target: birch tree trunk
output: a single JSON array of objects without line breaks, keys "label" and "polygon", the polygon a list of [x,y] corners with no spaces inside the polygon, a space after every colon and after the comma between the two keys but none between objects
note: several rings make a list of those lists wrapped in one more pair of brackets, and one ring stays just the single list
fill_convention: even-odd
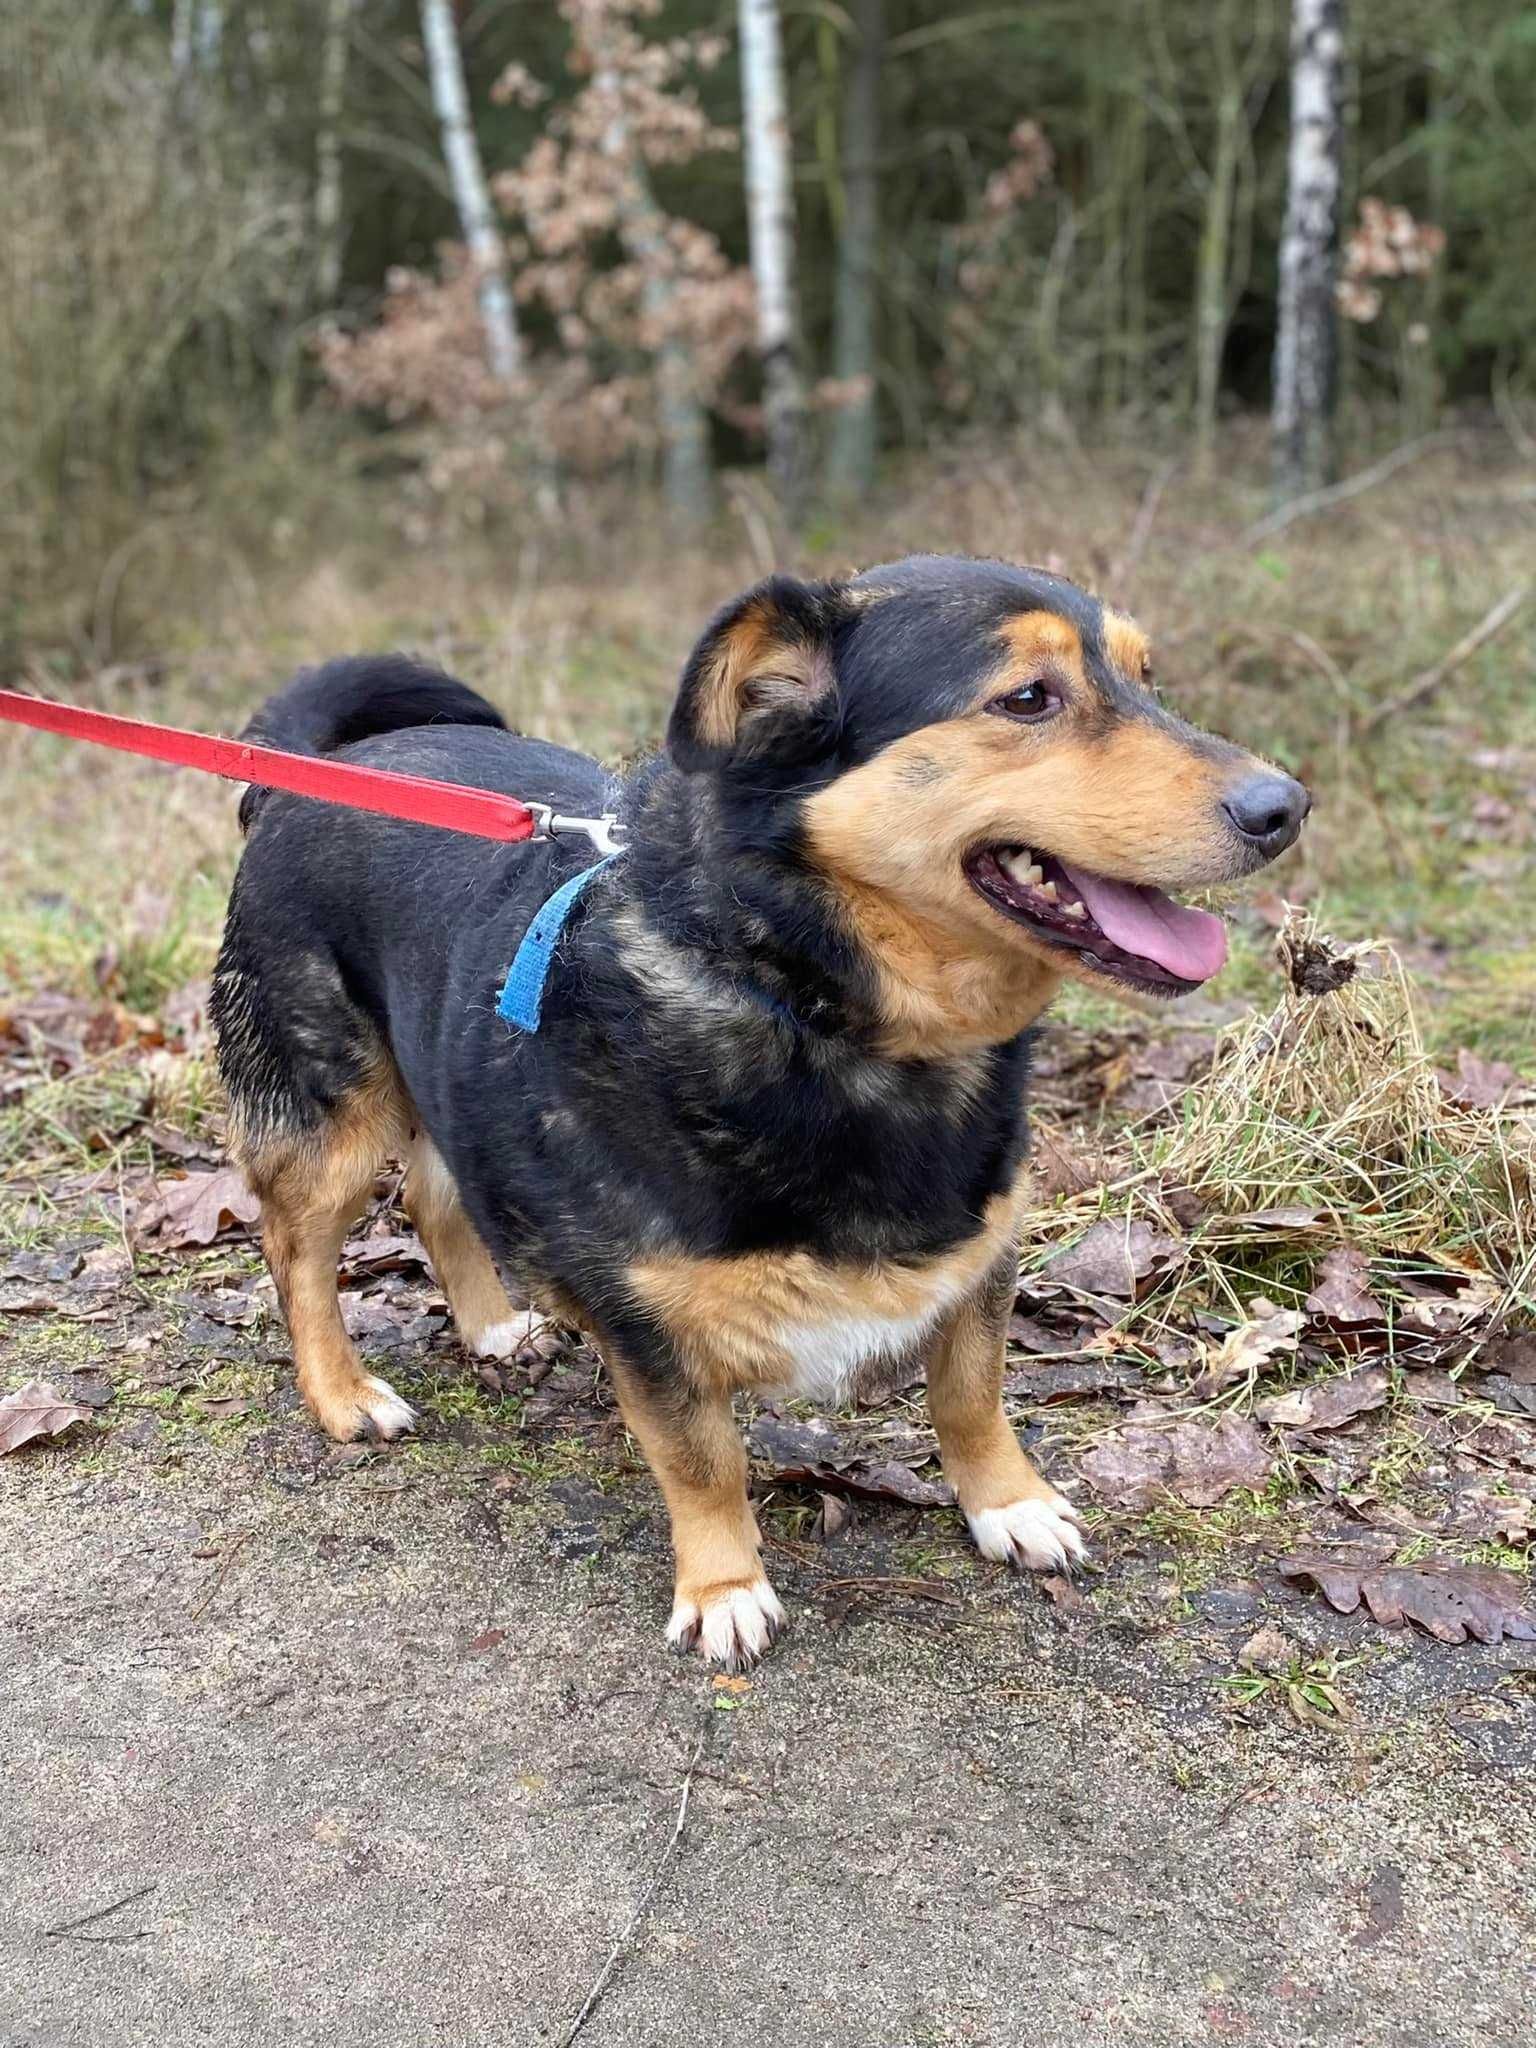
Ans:
[{"label": "birch tree trunk", "polygon": [[1330,468],[1331,417],[1336,376],[1336,313],[1334,303],[1343,143],[1344,0],[1293,0],[1290,70],[1291,116],[1286,209],[1279,255],[1279,298],[1271,421],[1274,492],[1280,502],[1324,485]]},{"label": "birch tree trunk", "polygon": [[496,220],[470,115],[452,0],[421,0],[421,19],[434,105],[442,131],[443,149],[466,246],[478,274],[478,298],[489,366],[497,380],[511,387],[522,371],[522,349],[507,275],[505,249]]},{"label": "birch tree trunk", "polygon": [[838,239],[834,318],[834,378],[841,384],[862,384],[862,396],[840,405],[834,413],[827,459],[827,482],[832,494],[849,498],[867,489],[872,481],[877,441],[875,366],[876,279],[879,236],[879,187],[878,164],[881,71],[885,36],[885,0],[854,0],[853,19],[857,40],[845,98],[841,144],[843,209]]},{"label": "birch tree trunk", "polygon": [[641,273],[641,314],[655,335],[659,423],[663,450],[663,489],[668,505],[685,525],[703,526],[714,509],[713,471],[707,415],[698,394],[690,349],[675,320],[675,292],[664,220],[628,126],[621,78],[610,62],[597,70],[593,81],[609,108],[602,145],[620,175],[617,228],[623,249]]},{"label": "birch tree trunk", "polygon": [[317,249],[315,281],[317,303],[323,308],[333,307],[339,294],[344,249],[341,132],[349,48],[349,36],[354,0],[327,0],[322,51],[319,121],[317,134],[314,220]]},{"label": "birch tree trunk", "polygon": [[1197,258],[1195,357],[1195,445],[1197,469],[1204,474],[1210,467],[1214,450],[1221,365],[1229,319],[1228,278],[1234,193],[1244,111],[1241,87],[1226,65],[1217,100],[1215,145],[1207,182],[1203,223]]},{"label": "birch tree trunk", "polygon": [[757,339],[764,383],[768,461],[781,504],[790,519],[798,515],[804,479],[805,399],[796,355],[794,267],[795,227],[781,34],[777,0],[739,0],[750,251],[757,298]]}]

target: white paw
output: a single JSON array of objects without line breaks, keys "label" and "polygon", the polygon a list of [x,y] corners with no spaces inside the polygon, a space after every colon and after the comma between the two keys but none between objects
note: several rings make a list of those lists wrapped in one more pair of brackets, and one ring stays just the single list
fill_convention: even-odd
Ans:
[{"label": "white paw", "polygon": [[1044,1571],[1067,1571],[1088,1555],[1075,1508],[1060,1494],[1044,1498],[1031,1498],[966,1516],[974,1539],[983,1556],[1021,1568]]},{"label": "white paw", "polygon": [[742,1672],[756,1664],[785,1624],[786,1616],[771,1586],[763,1579],[749,1586],[735,1588],[706,1600],[702,1606],[679,1597],[666,1630],[667,1640],[680,1654],[696,1647],[706,1662],[722,1664],[730,1672]]},{"label": "white paw", "polygon": [[374,1434],[386,1442],[414,1429],[416,1418],[415,1412],[382,1377],[369,1375],[365,1380],[366,1391],[359,1400],[362,1434]]},{"label": "white paw", "polygon": [[488,1325],[478,1335],[467,1339],[469,1351],[480,1357],[503,1362],[512,1358],[521,1346],[536,1334],[547,1319],[533,1310],[524,1314]]}]

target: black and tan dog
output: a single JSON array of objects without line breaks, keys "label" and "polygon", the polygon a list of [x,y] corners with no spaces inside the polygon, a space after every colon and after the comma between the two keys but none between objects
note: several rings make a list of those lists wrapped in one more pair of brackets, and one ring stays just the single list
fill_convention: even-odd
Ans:
[{"label": "black and tan dog", "polygon": [[344,660],[303,676],[264,709],[251,731],[271,743],[490,788],[589,815],[617,808],[627,850],[593,880],[560,936],[537,1032],[513,1031],[496,1015],[497,990],[531,917],[594,852],[572,838],[508,847],[253,790],[241,809],[249,832],[214,990],[235,1152],[262,1196],[266,1255],[283,1299],[304,1400],[331,1436],[396,1436],[413,1422],[408,1404],[360,1363],[337,1308],[337,1250],[387,1156],[407,1161],[404,1196],[468,1347],[499,1356],[520,1336],[502,1270],[591,1331],[670,1509],[677,1565],[669,1638],[735,1668],[757,1659],[783,1619],[762,1567],[732,1395],[776,1388],[836,1401],[867,1362],[922,1352],[944,1466],[982,1553],[1029,1567],[1062,1567],[1083,1554],[1074,1511],[1023,1456],[1000,1405],[1004,1334],[1015,1285],[1030,1029],[1064,977],[1171,995],[1206,981],[1225,955],[1220,921],[1162,895],[1247,875],[1293,842],[1309,804],[1303,788],[1268,765],[1175,719],[1146,692],[1147,644],[1134,624],[1053,575],[992,562],[919,557],[834,584],[770,578],[717,616],[687,664],[662,753],[619,786],[588,758],[507,732],[493,709],[459,683],[399,659]]}]

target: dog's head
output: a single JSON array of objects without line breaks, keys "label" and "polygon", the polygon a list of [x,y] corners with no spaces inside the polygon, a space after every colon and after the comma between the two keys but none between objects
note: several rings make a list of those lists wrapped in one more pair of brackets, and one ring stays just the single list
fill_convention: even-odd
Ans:
[{"label": "dog's head", "polygon": [[920,556],[834,584],[770,578],[714,620],[687,665],[669,732],[668,754],[686,772],[716,779],[723,811],[752,822],[751,843],[790,845],[827,885],[899,1005],[902,984],[934,984],[934,961],[986,1006],[1036,1008],[1060,976],[1172,996],[1204,983],[1225,959],[1225,928],[1212,913],[1178,904],[1172,894],[1242,877],[1272,860],[1295,840],[1310,804],[1303,786],[1269,764],[1172,716],[1149,691],[1149,644],[1136,624],[1055,575],[994,562]]}]

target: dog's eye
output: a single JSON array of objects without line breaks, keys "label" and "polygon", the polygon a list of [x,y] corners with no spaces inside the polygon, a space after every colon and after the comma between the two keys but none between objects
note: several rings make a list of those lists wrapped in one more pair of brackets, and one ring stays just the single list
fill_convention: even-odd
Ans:
[{"label": "dog's eye", "polygon": [[1001,714],[1027,721],[1035,722],[1051,715],[1061,708],[1062,699],[1055,687],[1046,680],[1035,680],[995,700],[988,708]]}]

